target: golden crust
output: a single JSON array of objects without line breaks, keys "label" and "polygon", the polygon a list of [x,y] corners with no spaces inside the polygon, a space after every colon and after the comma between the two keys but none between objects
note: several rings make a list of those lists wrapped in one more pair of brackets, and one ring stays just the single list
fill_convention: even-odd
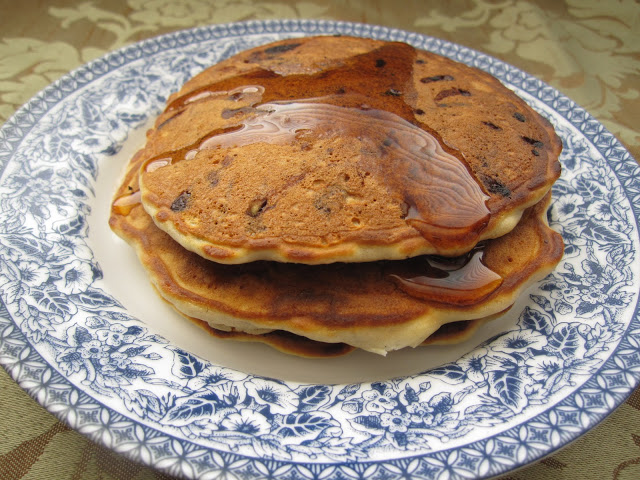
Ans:
[{"label": "golden crust", "polygon": [[[540,201],[561,172],[557,158],[562,146],[551,125],[497,80],[484,72],[427,52],[417,51],[405,45],[348,37],[315,37],[287,40],[245,51],[208,69],[191,80],[169,102],[139,155],[143,205],[158,226],[187,249],[216,262],[233,264],[265,260],[311,264],[399,259],[425,254],[458,255],[471,249],[479,241],[499,237],[514,228],[524,210]],[[403,162],[397,159],[412,156],[410,141],[403,137],[422,140],[430,156],[443,162],[445,173],[427,172],[433,183],[412,185],[420,175],[423,159]],[[454,206],[470,218],[458,225],[439,218]],[[267,122],[275,123],[280,140],[256,134]],[[448,185],[440,197],[420,199],[413,192],[435,191],[438,185]],[[311,118],[312,126],[284,132],[286,121],[303,122]],[[377,77],[387,79],[376,85]]]}]

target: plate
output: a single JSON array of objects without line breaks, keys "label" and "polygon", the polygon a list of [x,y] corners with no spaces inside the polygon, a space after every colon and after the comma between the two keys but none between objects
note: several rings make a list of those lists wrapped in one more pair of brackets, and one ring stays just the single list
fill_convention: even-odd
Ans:
[{"label": "plate", "polygon": [[[640,320],[638,315],[640,168],[620,143],[584,110],[541,81],[509,65],[465,47],[414,33],[363,24],[314,21],[261,21],[196,28],[143,41],[89,63],[52,84],[19,110],[0,130],[0,363],[33,398],[64,422],[100,444],[167,473],[189,478],[217,478],[223,475],[244,478],[478,478],[500,474],[548,455],[590,429],[621,403],[637,384],[640,376]],[[504,82],[553,123],[564,143],[562,176],[555,186],[549,221],[566,239],[565,257],[552,274],[529,290],[506,316],[487,325],[469,341],[454,348],[435,347],[397,352],[384,358],[361,352],[341,359],[319,360],[294,359],[264,347],[210,339],[172,312],[154,294],[131,249],[110,232],[106,222],[111,197],[128,158],[143,143],[145,130],[162,108],[168,95],[198,71],[239,51],[283,38],[317,34],[343,34],[403,41],[486,70]]]}]

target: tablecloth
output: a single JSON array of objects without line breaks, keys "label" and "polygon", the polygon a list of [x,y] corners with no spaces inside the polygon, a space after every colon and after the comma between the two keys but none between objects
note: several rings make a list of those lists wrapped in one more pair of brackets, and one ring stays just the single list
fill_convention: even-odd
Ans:
[{"label": "tablecloth", "polygon": [[[113,50],[148,37],[192,26],[256,19],[300,18],[354,21],[404,29],[442,38],[485,52],[522,69],[555,87],[590,112],[625,145],[634,158],[640,158],[640,31],[640,2],[632,0],[601,1],[595,0],[536,1],[502,0],[409,1],[395,0],[347,0],[330,2],[322,0],[116,0],[72,1],[0,0],[0,124],[45,86],[77,66]],[[76,480],[111,479],[165,479],[169,476],[132,462],[96,444],[61,423],[26,394],[4,371],[0,368],[0,479],[72,479]],[[640,390],[636,390],[631,397],[602,423],[570,445],[540,461],[501,477],[501,479],[640,479]]]}]

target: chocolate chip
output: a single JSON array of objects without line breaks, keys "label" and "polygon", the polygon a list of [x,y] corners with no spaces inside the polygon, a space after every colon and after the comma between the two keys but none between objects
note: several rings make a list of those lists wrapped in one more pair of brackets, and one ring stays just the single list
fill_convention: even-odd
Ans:
[{"label": "chocolate chip", "polygon": [[343,87],[339,88],[336,92],[338,94],[345,94],[346,92],[346,91]]},{"label": "chocolate chip", "polygon": [[324,203],[322,199],[316,199],[314,202],[314,207],[318,210],[326,214],[330,214],[331,212],[331,207]]},{"label": "chocolate chip", "polygon": [[390,138],[386,138],[383,142],[383,145],[386,147],[391,146],[393,142],[394,141]]},{"label": "chocolate chip", "polygon": [[450,96],[460,95],[465,96],[471,96],[471,93],[469,91],[457,88],[450,88],[452,89],[443,90],[437,94],[434,100],[437,101],[441,100]]},{"label": "chocolate chip", "polygon": [[518,112],[515,112],[513,115],[514,118],[521,122],[525,122],[526,120],[525,116]]},{"label": "chocolate chip", "polygon": [[424,64],[426,63],[425,60],[421,59],[417,59],[416,62],[418,64]]},{"label": "chocolate chip", "polygon": [[172,202],[170,209],[175,212],[184,211],[187,207],[190,199],[191,193],[188,191],[184,191]]},{"label": "chocolate chip", "polygon": [[215,187],[219,182],[219,177],[218,172],[214,170],[215,171],[210,171],[208,175],[207,176],[207,181],[208,179],[210,187]]},{"label": "chocolate chip", "polygon": [[508,187],[498,180],[492,177],[487,176],[483,175],[482,180],[485,185],[490,193],[498,194],[504,197],[511,197],[511,191]]},{"label": "chocolate chip", "polygon": [[450,81],[454,80],[454,77],[450,75],[435,75],[437,76],[425,77],[419,80],[423,83],[429,83],[441,81]]},{"label": "chocolate chip", "polygon": [[540,154],[536,149],[532,149],[531,151],[534,156],[539,156]]},{"label": "chocolate chip", "polygon": [[491,122],[485,121],[482,122],[482,123],[487,126],[494,130],[502,130],[502,128],[498,126]]},{"label": "chocolate chip", "polygon": [[319,211],[324,214],[329,215],[333,212],[338,211],[344,206],[347,193],[344,187],[339,185],[331,185],[324,190],[314,199],[313,206]]},{"label": "chocolate chip", "polygon": [[289,43],[291,44],[286,44],[274,46],[268,48],[264,50],[265,53],[270,55],[275,54],[287,52],[292,50],[296,48],[302,44],[300,43]]},{"label": "chocolate chip", "polygon": [[420,109],[416,109],[415,112],[415,114],[419,115],[423,115],[425,113],[424,110]]},{"label": "chocolate chip", "polygon": [[544,145],[541,141],[525,136],[520,137],[526,142],[532,145],[537,148],[542,148],[545,146]]},{"label": "chocolate chip", "polygon": [[381,68],[385,66],[386,65],[386,61],[383,59],[377,59],[375,63],[375,65],[377,68]]}]

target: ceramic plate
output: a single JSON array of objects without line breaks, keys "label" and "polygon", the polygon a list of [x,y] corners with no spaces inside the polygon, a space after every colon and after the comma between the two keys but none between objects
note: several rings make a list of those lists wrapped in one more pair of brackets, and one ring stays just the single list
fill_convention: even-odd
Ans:
[{"label": "ceramic plate", "polygon": [[[0,318],[0,362],[23,389],[64,422],[99,443],[164,472],[190,478],[281,478],[302,479],[419,478],[447,479],[485,477],[502,473],[547,455],[590,429],[625,399],[640,378],[640,323],[637,312],[639,276],[637,215],[640,204],[640,168],[616,139],[579,106],[530,75],[476,51],[426,36],[369,25],[307,21],[266,21],[214,26],[173,33],[124,48],[75,70],[37,95],[0,129]],[[385,358],[361,352],[340,359],[308,360],[291,358],[260,345],[220,341],[209,337],[171,311],[153,292],[131,248],[109,231],[107,220],[111,197],[130,155],[143,144],[144,133],[170,93],[198,71],[241,50],[286,37],[337,33],[404,41],[491,72],[553,123],[564,142],[563,174],[555,187],[550,222],[564,237],[567,251],[554,273],[528,291],[508,315],[483,327],[470,341],[453,348],[433,347],[397,352]]]}]

